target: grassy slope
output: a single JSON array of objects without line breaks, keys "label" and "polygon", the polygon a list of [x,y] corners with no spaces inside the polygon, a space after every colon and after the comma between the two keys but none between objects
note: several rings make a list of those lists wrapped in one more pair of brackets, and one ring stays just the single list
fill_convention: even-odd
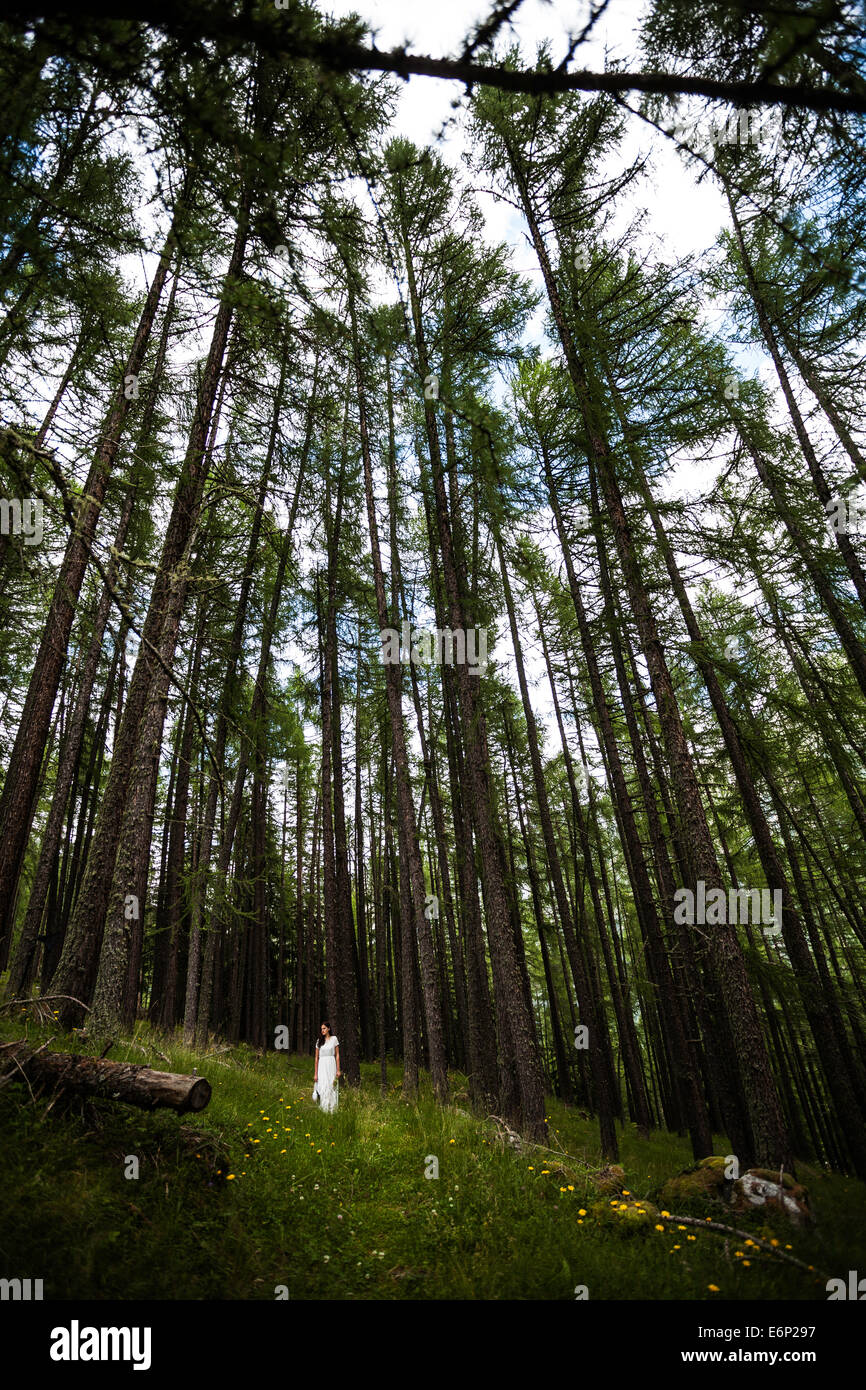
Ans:
[{"label": "grassy slope", "polygon": [[[401,1100],[399,1068],[389,1068],[390,1094],[379,1094],[377,1067],[365,1067],[361,1092],[341,1091],[338,1113],[324,1116],[310,1100],[312,1059],[240,1048],[207,1057],[138,1031],[138,1046],[119,1043],[110,1057],[206,1075],[214,1088],[212,1102],[200,1116],[147,1113],[107,1103],[46,1112],[47,1100],[32,1105],[23,1084],[0,1089],[0,1276],[44,1278],[46,1298],[274,1299],[276,1286],[286,1285],[289,1298],[574,1299],[576,1285],[586,1285],[590,1299],[826,1299],[825,1278],[862,1266],[866,1249],[866,1186],[800,1165],[819,1223],[808,1232],[793,1231],[780,1219],[730,1218],[719,1205],[693,1205],[690,1213],[746,1226],[757,1237],[775,1237],[817,1270],[811,1274],[752,1253],[741,1242],[653,1220],[636,1229],[627,1212],[619,1219],[586,1179],[586,1169],[599,1167],[596,1125],[551,1099],[551,1142],[567,1151],[558,1161],[528,1151],[518,1155],[497,1141],[495,1124],[468,1114],[465,1099],[442,1111],[425,1088],[416,1106]],[[626,1126],[620,1147],[629,1195],[652,1200],[662,1182],[691,1162],[688,1142],[662,1132],[643,1142]],[[47,1032],[4,1016],[0,1037],[47,1038]],[[125,1155],[140,1156],[140,1177],[124,1178]],[[428,1154],[439,1160],[439,1180],[424,1178]],[[51,1047],[74,1050],[74,1041],[56,1036]]]}]

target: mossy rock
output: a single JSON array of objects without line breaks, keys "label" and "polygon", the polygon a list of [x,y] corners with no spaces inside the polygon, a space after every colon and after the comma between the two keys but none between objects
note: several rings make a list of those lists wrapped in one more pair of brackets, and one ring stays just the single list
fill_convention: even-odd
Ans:
[{"label": "mossy rock", "polygon": [[753,1168],[735,1179],[726,1175],[729,1159],[723,1156],[709,1156],[667,1181],[660,1191],[659,1200],[662,1208],[674,1210],[683,1205],[704,1201],[722,1201],[731,1206],[734,1212],[742,1214],[764,1207],[768,1213],[780,1212],[797,1225],[812,1219],[808,1207],[806,1190],[789,1174],[783,1174],[780,1184],[778,1171]]},{"label": "mossy rock", "polygon": [[[791,1174],[783,1172],[781,1178],[781,1186],[799,1199],[804,1199],[807,1195],[807,1190],[803,1185],[799,1184]],[[747,1171],[766,1181],[778,1184],[780,1180],[778,1171],[761,1168],[752,1168]]]},{"label": "mossy rock", "polygon": [[695,1165],[683,1171],[666,1182],[660,1192],[660,1201],[664,1207],[675,1208],[678,1204],[699,1199],[724,1199],[732,1181],[724,1175],[729,1160],[725,1156],[708,1156]]},{"label": "mossy rock", "polygon": [[624,1169],[619,1165],[610,1165],[590,1175],[591,1180],[599,1196],[605,1196],[612,1197],[622,1192],[625,1179]]},{"label": "mossy rock", "polygon": [[778,1173],[763,1169],[750,1169],[733,1186],[731,1204],[736,1213],[745,1213],[763,1209],[769,1214],[779,1213],[794,1225],[803,1225],[815,1219],[808,1206],[806,1188],[799,1184],[788,1174],[783,1174],[781,1184]]},{"label": "mossy rock", "polygon": [[590,1208],[590,1216],[599,1226],[619,1229],[624,1231],[651,1230],[658,1220],[658,1209],[651,1203],[642,1199],[622,1198],[620,1200],[612,1199],[596,1201]]}]

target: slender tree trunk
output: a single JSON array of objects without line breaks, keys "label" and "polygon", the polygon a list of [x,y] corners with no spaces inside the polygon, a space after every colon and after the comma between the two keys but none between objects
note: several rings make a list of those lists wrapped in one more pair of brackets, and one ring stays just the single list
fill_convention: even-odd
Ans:
[{"label": "slender tree trunk", "polygon": [[[530,760],[548,870],[576,989],[581,1020],[589,1029],[589,1059],[599,1116],[602,1154],[611,1161],[618,1159],[618,1145],[614,1115],[614,1099],[607,1064],[606,1046],[609,1047],[606,1020],[592,993],[583,956],[578,946],[572,914],[565,889],[557,844],[554,835],[534,713],[531,704],[523,659],[523,654],[508,570],[498,524],[493,520],[494,539],[497,551],[521,697],[526,724]],[[590,944],[586,940],[583,947],[588,950]]]},{"label": "slender tree trunk", "polygon": [[[41,638],[0,799],[0,971],[6,966],[16,888],[35,808],[37,783],[78,599],[109,478],[114,467],[132,397],[125,394],[125,382],[141,374],[162,291],[174,256],[175,234],[180,214],[178,210],[151,282],[125,368],[100,431],[100,441],[86,481],[73,532],[68,541]],[[70,988],[58,992],[75,993]]]},{"label": "slender tree trunk", "polygon": [[[520,1101],[519,1113],[511,1114],[530,1139],[542,1141],[546,1135],[543,1077],[530,1013],[526,1010],[519,962],[515,947],[502,844],[496,828],[492,779],[487,750],[483,707],[476,687],[479,677],[470,673],[465,663],[457,663],[456,672],[461,711],[461,723],[466,743],[466,770],[483,871],[483,886],[494,978],[498,1022],[508,1041],[508,1056],[515,1069]],[[466,626],[459,585],[434,406],[431,400],[425,398],[425,424],[432,472],[439,546],[442,559],[450,629],[465,632]],[[411,249],[404,231],[403,242],[417,355],[422,381],[431,375]]]},{"label": "slender tree trunk", "polygon": [[[54,984],[55,991],[88,1002],[92,993],[97,961],[105,960],[98,1014],[107,1026],[117,1015],[129,944],[128,920],[124,914],[127,897],[138,897],[140,912],[147,891],[144,840],[147,830],[149,782],[135,783],[129,796],[131,770],[138,755],[144,767],[153,750],[138,740],[142,731],[152,737],[165,713],[161,685],[171,664],[186,588],[184,565],[196,524],[209,462],[208,444],[218,384],[221,376],[232,312],[229,290],[241,273],[247,237],[251,195],[249,187],[244,190],[233,249],[226,277],[226,289],[217,314],[208,357],[198,389],[196,409],[180,480],[164,542],[125,709],[113,752],[111,769],[81,887]],[[60,1016],[66,1027],[77,1021],[80,1009],[69,1002],[61,1005]],[[125,844],[124,863],[116,864],[122,835]],[[110,933],[105,943],[103,927]]]},{"label": "slender tree trunk", "polygon": [[[402,828],[402,838],[409,856],[407,867],[414,931],[420,949],[422,990],[434,1093],[441,1104],[447,1103],[448,1083],[440,1001],[437,984],[432,934],[426,912],[426,898],[423,869],[412,797],[402,706],[400,663],[391,660],[385,662],[386,691],[394,756],[398,810]],[[349,297],[365,490],[378,620],[383,637],[390,624],[379,541],[366,413],[366,394],[353,293],[350,288]]]},{"label": "slender tree trunk", "polygon": [[[721,877],[684,734],[674,689],[638,566],[632,535],[613,472],[609,446],[593,400],[586,362],[580,360],[565,315],[528,189],[513,151],[509,155],[578,404],[615,537],[617,551],[650,672],[658,713],[694,874],[710,889],[722,888]],[[763,1037],[760,1020],[735,931],[728,923],[710,935],[709,952],[721,992],[721,1006],[732,1022],[723,1028],[718,1047],[731,1080],[725,1120],[741,1161],[791,1166],[790,1145]],[[735,1092],[741,1088],[746,1112],[741,1118]],[[736,1033],[740,1054],[734,1053],[730,1025]]]}]

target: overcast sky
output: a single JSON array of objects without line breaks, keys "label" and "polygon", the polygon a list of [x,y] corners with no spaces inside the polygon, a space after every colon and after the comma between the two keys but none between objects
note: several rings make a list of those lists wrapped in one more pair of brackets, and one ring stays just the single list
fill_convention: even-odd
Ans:
[{"label": "overcast sky", "polygon": [[[623,228],[639,215],[641,239],[654,256],[670,261],[711,248],[725,220],[722,196],[710,178],[699,183],[673,144],[635,116],[628,124],[625,138],[612,157],[617,164],[629,162],[639,153],[653,152],[648,177],[641,181],[638,193],[622,197],[618,225]],[[323,8],[338,18],[357,13],[370,25],[377,48],[398,48],[435,57],[457,57],[474,26],[491,11],[493,0],[438,0],[407,6],[404,0],[333,0]],[[582,31],[590,11],[587,3],[524,1],[509,31],[502,31],[502,42],[518,42],[526,64],[533,64],[538,44],[549,41],[555,63],[566,53],[570,33]],[[463,84],[414,75],[401,83],[393,130],[422,146],[433,142],[450,116],[454,117],[451,100],[463,92]],[[634,68],[640,64],[637,35],[646,6],[642,0],[613,0],[588,40],[579,50],[571,66],[603,71],[613,58]],[[519,213],[488,195],[478,194],[490,241],[506,241],[513,249],[513,265],[542,289],[541,274]],[[533,640],[533,622],[524,627],[525,656],[538,718],[555,739],[552,708],[539,641]],[[450,164],[461,167],[464,133],[460,117],[448,127],[440,151]],[[707,485],[705,467],[700,480],[687,462],[670,476],[669,486],[675,490]],[[514,666],[510,640],[504,634],[492,654],[496,660]],[[528,338],[539,341],[547,305],[545,298],[528,329]],[[719,323],[723,309],[708,305],[708,315]]]},{"label": "overcast sky", "polygon": [[[654,147],[655,196],[646,188],[653,233],[664,239],[674,257],[711,245],[723,220],[721,197],[709,179],[698,186],[673,146],[635,117],[629,139],[619,157],[631,157],[636,149]],[[324,8],[338,18],[357,13],[370,25],[379,49],[406,46],[410,51],[436,57],[458,56],[466,37],[493,6],[490,0],[420,0],[408,6],[404,0],[333,0]],[[581,31],[590,11],[586,2],[525,0],[508,31],[503,30],[503,39],[520,44],[526,63],[532,63],[538,45],[546,40],[551,44],[555,63],[565,54],[569,33]],[[451,100],[464,90],[460,83],[414,75],[402,84],[394,130],[423,145],[432,140],[452,113]],[[642,0],[613,0],[571,65],[601,71],[612,58],[638,65],[637,33],[646,7]],[[490,200],[486,207],[492,238],[515,242],[522,231],[508,210]],[[447,134],[444,151],[451,162],[459,162],[462,136],[459,123]]]}]

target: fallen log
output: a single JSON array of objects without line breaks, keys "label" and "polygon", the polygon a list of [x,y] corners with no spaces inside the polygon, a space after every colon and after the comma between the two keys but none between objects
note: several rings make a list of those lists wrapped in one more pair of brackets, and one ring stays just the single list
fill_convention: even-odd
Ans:
[{"label": "fallen log", "polygon": [[124,1102],[144,1109],[171,1108],[180,1114],[201,1111],[207,1106],[211,1097],[211,1086],[205,1078],[153,1070],[146,1065],[115,1062],[107,1059],[66,1053],[34,1051],[23,1039],[0,1046],[0,1075],[5,1081],[24,1080],[32,1087],[63,1090],[68,1093]]}]

